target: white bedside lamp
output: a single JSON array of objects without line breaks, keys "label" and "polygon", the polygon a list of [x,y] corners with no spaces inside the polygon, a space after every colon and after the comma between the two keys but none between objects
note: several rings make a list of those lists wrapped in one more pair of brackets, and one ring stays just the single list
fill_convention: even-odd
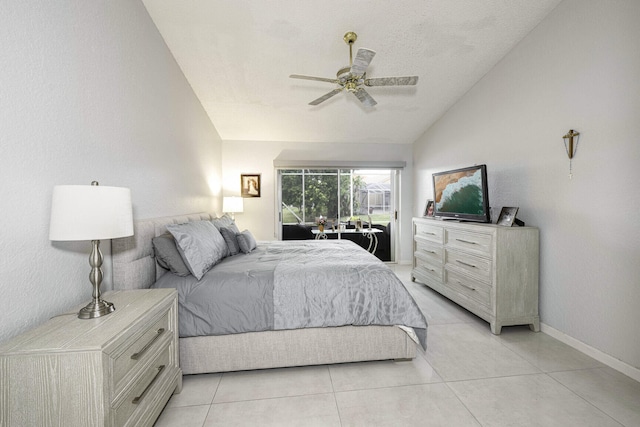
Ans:
[{"label": "white bedside lamp", "polygon": [[224,213],[230,213],[232,218],[235,219],[234,214],[243,212],[243,200],[241,197],[233,196],[223,197],[223,207],[222,209]]},{"label": "white bedside lamp", "polygon": [[88,185],[67,185],[55,186],[53,190],[49,239],[53,241],[72,241],[91,240],[93,245],[89,260],[91,266],[90,279],[93,286],[93,300],[77,314],[80,319],[96,318],[113,312],[115,308],[112,304],[101,299],[100,287],[103,276],[101,268],[103,258],[99,247],[101,239],[109,239],[129,236],[133,235],[133,225],[131,195],[130,188],[100,186],[95,181]]}]

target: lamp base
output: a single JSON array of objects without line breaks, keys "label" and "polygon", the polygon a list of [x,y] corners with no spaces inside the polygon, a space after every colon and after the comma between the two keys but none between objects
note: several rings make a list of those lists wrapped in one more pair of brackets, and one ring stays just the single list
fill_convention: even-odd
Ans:
[{"label": "lamp base", "polygon": [[83,319],[88,319],[97,318],[108,314],[116,310],[112,303],[100,299],[93,301],[83,308],[78,312],[78,318]]}]

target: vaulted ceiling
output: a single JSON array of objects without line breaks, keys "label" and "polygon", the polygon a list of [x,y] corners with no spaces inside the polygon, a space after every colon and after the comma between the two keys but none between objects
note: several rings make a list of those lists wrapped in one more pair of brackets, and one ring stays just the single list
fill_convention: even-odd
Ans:
[{"label": "vaulted ceiling", "polygon": [[[367,143],[412,143],[497,63],[558,4],[560,0],[400,0],[395,1],[335,0],[311,1],[297,0],[142,0],[173,55],[223,140]],[[417,87],[371,87],[366,90],[378,103],[374,108],[365,107],[350,93],[344,91],[317,106],[307,104],[338,86],[332,83],[290,79],[290,73],[335,78],[337,70],[349,65],[349,49],[342,36],[350,30],[359,35],[353,50],[363,46],[377,52],[367,71],[367,77],[419,76]]]}]

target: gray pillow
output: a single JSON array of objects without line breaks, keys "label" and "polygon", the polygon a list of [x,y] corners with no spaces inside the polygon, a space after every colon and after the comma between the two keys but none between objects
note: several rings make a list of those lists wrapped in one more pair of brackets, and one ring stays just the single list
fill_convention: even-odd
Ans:
[{"label": "gray pillow", "polygon": [[239,234],[239,230],[235,224],[233,224],[228,227],[221,227],[219,230],[225,241],[228,247],[231,256],[238,254],[240,251],[236,235]]},{"label": "gray pillow", "polygon": [[168,232],[152,239],[152,243],[154,250],[156,260],[160,266],[179,276],[185,277],[191,274],[179,252],[174,237]]},{"label": "gray pillow", "polygon": [[182,224],[172,224],[167,226],[167,230],[174,236],[178,250],[189,270],[198,280],[216,264],[222,260],[228,253],[228,248],[226,243],[220,233],[210,221],[202,220],[204,221],[195,221]]},{"label": "gray pillow", "polygon": [[249,230],[244,230],[243,232],[236,235],[239,247],[242,252],[246,254],[250,252],[257,247],[256,241],[252,235]]},{"label": "gray pillow", "polygon": [[228,227],[232,225],[235,225],[235,221],[229,215],[225,214],[221,217],[212,219],[211,221],[215,227],[219,230],[224,227]]}]

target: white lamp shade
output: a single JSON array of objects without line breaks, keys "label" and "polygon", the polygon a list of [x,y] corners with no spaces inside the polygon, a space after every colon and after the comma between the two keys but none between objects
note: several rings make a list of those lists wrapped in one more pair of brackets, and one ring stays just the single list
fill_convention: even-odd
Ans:
[{"label": "white lamp shade", "polygon": [[223,212],[228,213],[239,213],[243,212],[243,198],[235,196],[230,197],[223,197]]},{"label": "white lamp shade", "polygon": [[50,240],[59,241],[98,240],[124,237],[133,235],[133,226],[131,193],[129,188],[92,185],[63,185],[54,187],[53,192],[49,236]]}]

